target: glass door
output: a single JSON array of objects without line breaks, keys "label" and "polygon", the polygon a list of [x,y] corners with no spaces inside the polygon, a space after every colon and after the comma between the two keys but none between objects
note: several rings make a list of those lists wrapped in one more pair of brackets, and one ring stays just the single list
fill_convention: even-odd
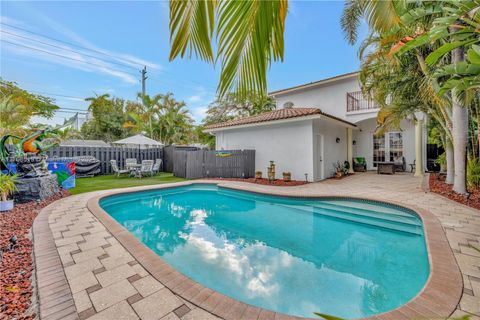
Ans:
[{"label": "glass door", "polygon": [[403,141],[401,132],[389,132],[384,135],[380,136],[373,136],[373,166],[377,168],[377,163],[382,162],[402,162],[403,152]]},{"label": "glass door", "polygon": [[385,162],[385,136],[375,136],[374,134],[373,139],[373,166],[376,167],[378,162]]},{"label": "glass door", "polygon": [[400,132],[390,132],[388,133],[389,139],[389,161],[392,162],[402,162],[403,152],[403,146],[402,133]]}]

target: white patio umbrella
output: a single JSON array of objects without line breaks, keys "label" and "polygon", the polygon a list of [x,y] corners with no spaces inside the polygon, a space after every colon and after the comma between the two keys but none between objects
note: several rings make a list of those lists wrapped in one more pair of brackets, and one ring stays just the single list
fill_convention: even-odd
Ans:
[{"label": "white patio umbrella", "polygon": [[[142,134],[138,134],[133,136],[112,142],[112,144],[122,146],[122,158],[124,158],[123,153],[124,155],[124,147],[130,147],[130,148],[134,147],[138,147],[139,153],[139,157],[140,155],[140,149],[145,149],[150,147],[154,147],[163,146],[163,144],[157,141],[147,137]],[[136,158],[138,159],[136,160],[142,160],[140,159]]]},{"label": "white patio umbrella", "polygon": [[158,146],[163,146],[163,144],[157,141],[147,137],[142,134],[138,134],[133,136],[112,142],[112,144],[123,145],[127,146],[132,145],[141,147]]}]

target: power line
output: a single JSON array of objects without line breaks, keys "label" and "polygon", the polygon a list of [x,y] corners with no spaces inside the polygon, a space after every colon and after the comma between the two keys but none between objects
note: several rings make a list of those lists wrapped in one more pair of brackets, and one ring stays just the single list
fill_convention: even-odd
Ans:
[{"label": "power line", "polygon": [[120,59],[119,58],[101,51],[89,48],[70,42],[58,39],[39,33],[29,30],[3,22],[0,22],[0,24],[29,33],[37,35],[48,39],[73,46],[101,54],[107,56],[108,56],[116,60],[121,60],[137,65],[141,68],[141,64],[137,62],[135,62],[131,60],[122,58]]},{"label": "power line", "polygon": [[[4,22],[0,22],[0,24],[32,34],[48,39],[73,46],[107,56],[116,60],[122,60],[132,64],[137,65],[141,67],[140,63],[124,58],[119,58],[113,55],[105,53],[105,52],[89,48],[70,42],[58,39],[36,32],[12,25]],[[104,61],[106,61],[109,63],[120,65],[131,68],[138,69],[134,67],[122,63],[104,60],[104,59],[79,52],[43,42],[42,41],[11,33],[4,30],[0,30],[2,31],[19,37],[38,42],[43,44],[48,45],[70,51]],[[175,85],[178,85],[178,81],[187,82],[199,86],[212,88],[216,90],[216,87],[199,82],[194,81],[189,79],[177,79]],[[174,75],[167,71],[149,71],[155,73],[159,75],[162,73],[170,75]],[[183,87],[192,88],[192,85],[183,85]],[[121,70],[122,73],[126,71]],[[82,62],[84,61],[76,60]]]},{"label": "power line", "polygon": [[134,75],[129,73],[123,70],[115,69],[108,66],[103,65],[77,59],[67,56],[55,53],[45,50],[40,49],[33,47],[17,43],[8,41],[9,40],[0,39],[3,42],[22,47],[29,49],[34,50],[48,54],[55,56],[61,57],[67,59],[72,60],[91,65],[99,66],[100,67],[109,69],[128,74],[133,76]]},{"label": "power line", "polygon": [[60,46],[59,46],[42,41],[33,38],[27,37],[13,33],[4,30],[0,30],[1,32],[5,33],[21,38],[31,41],[32,41],[53,47],[58,48],[62,50],[68,51],[96,59],[109,63],[119,65],[125,67],[131,68],[137,70],[137,68],[133,67],[133,66],[118,62],[114,61],[107,60],[96,56],[81,52],[76,51],[71,49]]},{"label": "power line", "polygon": [[44,95],[48,95],[62,97],[76,99],[80,99],[84,100],[86,98],[81,97],[71,96],[67,95],[57,94],[45,92],[33,90],[28,90],[31,92],[38,94]]}]

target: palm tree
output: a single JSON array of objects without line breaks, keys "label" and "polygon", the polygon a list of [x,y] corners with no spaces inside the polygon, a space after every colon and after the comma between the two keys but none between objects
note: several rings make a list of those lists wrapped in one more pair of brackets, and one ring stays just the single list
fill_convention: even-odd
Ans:
[{"label": "palm tree", "polygon": [[[435,43],[440,45],[426,57],[425,62],[430,68],[434,70],[433,74],[440,80],[439,93],[443,94],[448,93],[452,106],[452,128],[455,172],[453,184],[453,190],[462,194],[467,193],[466,182],[466,162],[468,133],[468,108],[464,94],[477,91],[480,84],[480,64],[477,68],[474,64],[469,65],[465,60],[465,52],[470,51],[471,61],[480,63],[477,59],[478,56],[473,45],[480,42],[479,32],[480,22],[479,12],[480,6],[478,1],[473,0],[458,1],[446,1],[432,4],[428,3],[423,6],[420,17],[432,16],[437,15],[433,21],[422,30],[422,34],[407,42],[400,52],[405,52],[418,49]],[[418,8],[412,8],[405,13],[410,17],[419,17]],[[446,66],[449,58],[452,64]],[[406,20],[415,23],[416,19]],[[443,82],[442,76],[448,80]]]},{"label": "palm tree", "polygon": [[162,142],[166,144],[179,143],[186,143],[192,138],[193,120],[184,102],[175,100],[172,93],[163,94],[159,103],[158,126],[159,133]]},{"label": "palm tree", "polygon": [[148,95],[142,95],[144,94],[138,92],[137,97],[141,99],[143,108],[144,109],[139,111],[143,114],[143,116],[147,118],[149,131],[149,137],[153,139],[155,139],[154,135],[153,124],[154,118],[157,113],[158,113],[159,107],[159,101],[163,98],[161,94],[157,94],[152,98]]}]

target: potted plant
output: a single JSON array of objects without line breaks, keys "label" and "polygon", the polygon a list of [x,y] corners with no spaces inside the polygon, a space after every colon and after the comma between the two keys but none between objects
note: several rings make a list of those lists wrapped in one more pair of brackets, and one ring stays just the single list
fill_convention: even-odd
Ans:
[{"label": "potted plant", "polygon": [[291,172],[284,172],[282,173],[283,177],[283,180],[287,182],[291,181]]},{"label": "potted plant", "polygon": [[17,182],[17,178],[16,175],[14,175],[2,174],[4,173],[0,174],[0,195],[1,199],[0,204],[0,212],[12,210],[14,205],[14,201],[12,200],[8,200],[8,198],[15,190],[16,189],[15,184]]},{"label": "potted plant", "polygon": [[335,178],[341,178],[343,174],[344,170],[343,165],[342,166],[341,162],[338,162],[333,164],[335,169]]},{"label": "potted plant", "polygon": [[256,171],[255,174],[255,179],[261,179],[262,177],[262,171]]}]

